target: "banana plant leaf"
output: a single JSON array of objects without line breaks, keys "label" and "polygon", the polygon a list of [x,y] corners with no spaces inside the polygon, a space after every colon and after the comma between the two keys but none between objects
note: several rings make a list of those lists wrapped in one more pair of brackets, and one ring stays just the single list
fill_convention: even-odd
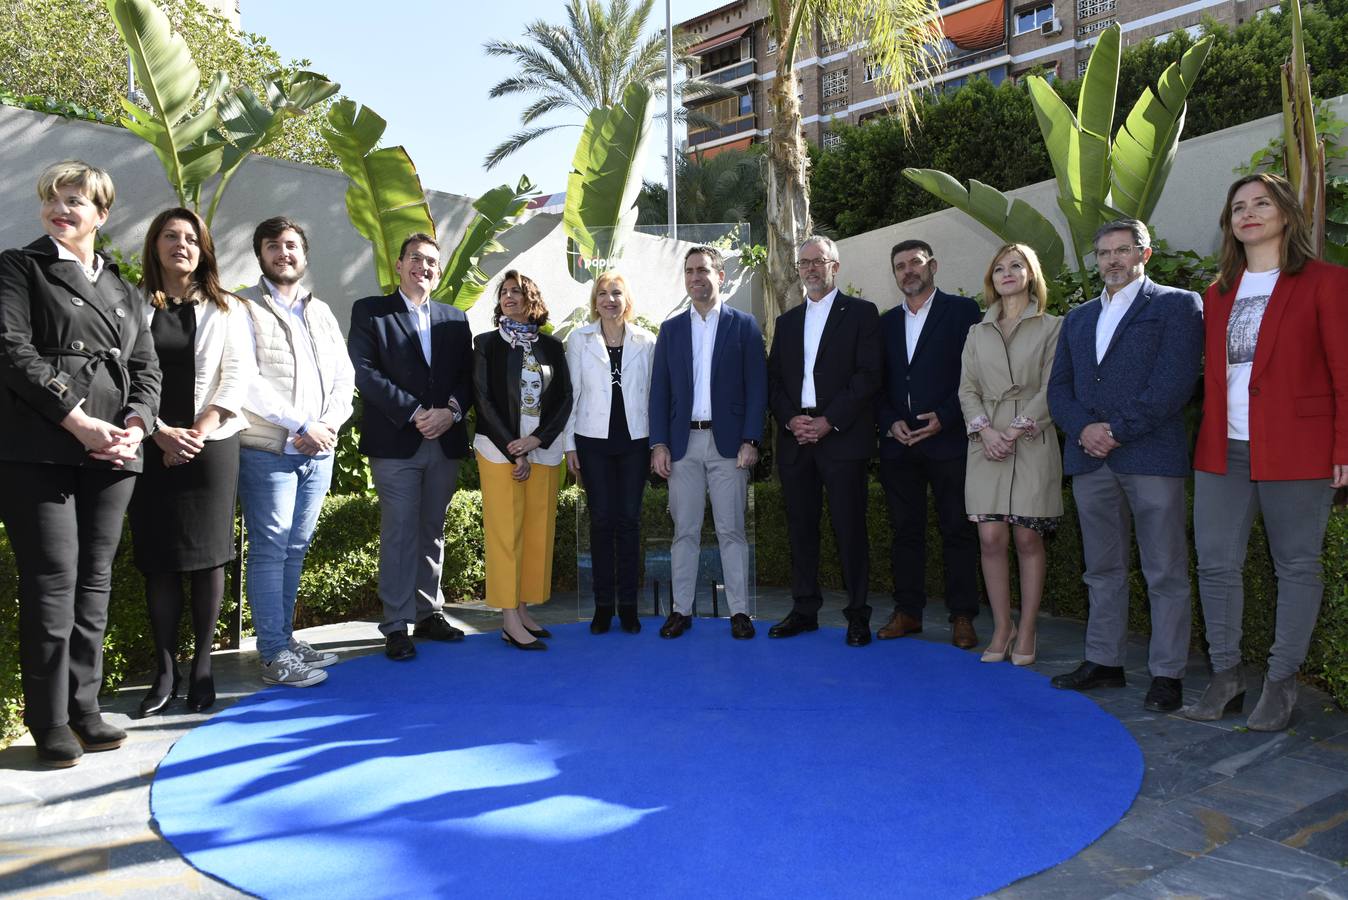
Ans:
[{"label": "banana plant leaf", "polygon": [[503,184],[489,191],[474,202],[473,206],[477,213],[469,225],[463,237],[445,264],[442,278],[432,295],[433,299],[449,303],[465,311],[471,308],[481,296],[488,279],[480,267],[480,261],[484,256],[504,250],[496,236],[508,228],[537,192],[535,186],[523,175],[515,187]]},{"label": "banana plant leaf", "polygon": [[976,180],[970,180],[968,190],[947,173],[931,169],[905,168],[902,174],[908,179],[950,205],[966,213],[1007,243],[1018,242],[1029,245],[1039,256],[1045,275],[1051,278],[1063,268],[1065,255],[1064,243],[1055,226],[1033,207],[1021,199],[1013,199],[998,190]]},{"label": "banana plant leaf", "polygon": [[629,85],[618,105],[594,110],[589,117],[577,147],[568,181],[562,226],[568,239],[568,268],[576,280],[586,280],[586,273],[594,270],[580,264],[587,259],[614,259],[620,255],[622,244],[634,229],[638,214],[636,199],[641,190],[645,147],[652,126],[651,90],[639,82]]},{"label": "banana plant leaf", "polygon": [[290,78],[280,71],[266,76],[267,102],[262,102],[247,85],[222,98],[219,105],[220,123],[215,135],[223,144],[220,179],[216,186],[205,220],[210,223],[225,189],[231,179],[248,155],[270,144],[280,137],[288,120],[304,115],[310,108],[336,94],[341,86],[316,73],[301,70]]},{"label": "banana plant leaf", "polygon": [[222,142],[207,135],[218,122],[217,102],[228,89],[228,78],[223,72],[217,73],[207,91],[198,97],[200,73],[185,41],[173,31],[165,14],[150,0],[106,0],[106,6],[126,45],[139,88],[148,100],[149,111],[124,97],[120,100],[127,115],[120,120],[125,127],[152,145],[182,206],[198,204],[202,184],[219,171],[224,149]]},{"label": "banana plant leaf", "polygon": [[377,276],[383,291],[391,293],[399,283],[395,267],[401,242],[409,235],[418,232],[435,235],[435,228],[420,180],[409,156],[401,146],[375,149],[387,122],[367,107],[358,109],[356,102],[344,99],[331,107],[322,133],[350,181],[346,194],[347,212],[353,227],[373,245]]},{"label": "banana plant leaf", "polygon": [[1155,90],[1149,86],[1139,98],[1115,136],[1111,158],[1112,179],[1111,204],[1129,217],[1149,222],[1159,200],[1173,165],[1186,116],[1187,98],[1215,39],[1209,34],[1191,47],[1162,73]]}]

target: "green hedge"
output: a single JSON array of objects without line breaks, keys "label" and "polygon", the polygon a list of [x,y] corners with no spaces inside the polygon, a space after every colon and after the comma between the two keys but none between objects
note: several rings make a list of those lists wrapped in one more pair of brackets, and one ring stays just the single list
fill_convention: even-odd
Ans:
[{"label": "green hedge", "polygon": [[[302,578],[296,614],[299,627],[377,616],[378,507],[376,499],[359,493],[327,497]],[[1325,603],[1304,673],[1327,688],[1337,702],[1348,706],[1348,513],[1337,511],[1331,518],[1326,542]],[[113,592],[105,650],[105,689],[113,690],[129,676],[152,667],[152,650],[143,598],[143,580],[132,564],[128,533],[114,567]],[[445,594],[452,601],[481,599],[485,569],[479,492],[458,490],[446,520]],[[17,577],[8,543],[0,530],[0,619],[0,745],[20,733]],[[1053,614],[1085,619],[1087,606],[1080,537],[1070,490],[1065,490],[1063,525],[1049,543],[1045,609]],[[1273,599],[1276,593],[1271,560],[1261,524],[1256,523],[1247,564],[1244,656],[1253,663],[1265,661],[1273,635]],[[771,481],[755,484],[755,536],[758,584],[776,587],[789,586],[790,559],[779,483]],[[892,585],[888,553],[890,533],[881,488],[872,483],[868,513],[871,551],[871,587],[878,616],[886,614]],[[576,558],[578,489],[568,486],[559,497],[556,559]],[[643,507],[643,526],[648,537],[670,532],[664,489],[647,490]],[[932,597],[942,594],[941,550],[934,515],[929,522],[927,588]],[[1149,627],[1143,578],[1134,559],[1130,627],[1142,633]],[[841,587],[841,574],[832,540],[826,536],[821,555],[821,579],[826,586]],[[559,592],[576,590],[577,566],[562,564],[554,567],[554,589]],[[1202,621],[1195,585],[1195,642],[1202,642]],[[191,640],[184,623],[181,646],[187,651]],[[226,637],[223,625],[219,633],[222,645]],[[709,526],[704,539],[713,539]]]}]

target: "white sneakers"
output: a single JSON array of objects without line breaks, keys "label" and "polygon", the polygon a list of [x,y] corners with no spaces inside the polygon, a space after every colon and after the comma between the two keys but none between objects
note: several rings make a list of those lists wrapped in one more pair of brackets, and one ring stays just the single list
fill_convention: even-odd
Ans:
[{"label": "white sneakers", "polygon": [[293,653],[304,663],[312,668],[325,668],[334,664],[338,661],[338,656],[334,653],[317,650],[305,641],[296,639],[292,636],[289,641],[289,650]]},{"label": "white sneakers", "polygon": [[[321,668],[309,664],[302,660],[296,652],[290,649],[282,650],[271,662],[262,662],[261,667],[261,676],[264,683],[296,687],[309,687],[324,681],[329,674]],[[318,653],[309,647],[311,653]]]}]

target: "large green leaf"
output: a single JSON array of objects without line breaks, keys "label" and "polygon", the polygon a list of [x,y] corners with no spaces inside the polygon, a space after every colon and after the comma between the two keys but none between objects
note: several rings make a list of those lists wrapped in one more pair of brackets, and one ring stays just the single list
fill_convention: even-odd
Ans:
[{"label": "large green leaf", "polygon": [[361,235],[371,242],[374,251],[377,277],[383,290],[390,293],[399,284],[395,266],[401,242],[409,235],[420,231],[434,236],[435,228],[419,177],[407,153],[401,146],[375,149],[387,123],[369,108],[358,108],[356,102],[344,100],[332,105],[322,132],[350,181],[346,195],[346,205],[351,223]]},{"label": "large green leaf", "polygon": [[1112,152],[1112,181],[1111,204],[1127,216],[1145,221],[1151,218],[1173,165],[1185,119],[1187,99],[1214,40],[1210,34],[1195,44],[1163,72],[1154,91],[1150,86],[1142,94],[1115,136]]},{"label": "large green leaf", "polygon": [[641,190],[645,145],[650,133],[651,117],[651,90],[642,84],[634,83],[626,89],[620,102],[612,107],[597,109],[590,114],[577,147],[568,181],[563,218],[564,231],[568,238],[568,266],[573,276],[582,281],[578,258],[614,259],[620,255],[622,245],[635,226],[638,214],[635,201]]},{"label": "large green leaf", "polygon": [[219,104],[220,120],[218,135],[223,143],[220,171],[221,179],[214,192],[206,220],[209,224],[227,185],[247,156],[270,144],[280,137],[288,120],[304,115],[307,110],[333,96],[341,86],[316,73],[301,70],[290,77],[282,72],[274,72],[266,77],[268,99],[264,104],[247,85],[222,98]]},{"label": "large green leaf", "polygon": [[1054,225],[1030,205],[1019,198],[1013,199],[998,190],[976,180],[970,180],[968,190],[947,173],[931,169],[904,168],[902,175],[952,206],[961,210],[989,229],[1006,243],[1018,242],[1029,245],[1039,257],[1046,276],[1052,277],[1063,268],[1065,249],[1062,239]]},{"label": "large green leaf", "polygon": [[480,267],[480,261],[484,256],[504,250],[495,236],[507,229],[536,193],[536,189],[526,176],[522,176],[515,187],[503,184],[489,191],[474,202],[473,207],[477,212],[459,243],[443,267],[443,273],[440,283],[432,294],[433,299],[452,304],[465,311],[471,308],[481,296],[488,279]]},{"label": "large green leaf", "polygon": [[151,108],[147,111],[124,97],[122,102],[127,115],[121,123],[152,145],[181,204],[196,204],[202,183],[218,171],[223,152],[221,142],[206,133],[218,123],[216,104],[229,85],[225,73],[217,73],[205,95],[197,96],[201,74],[184,40],[173,31],[166,15],[152,0],[104,0],[127,48],[139,88]]}]

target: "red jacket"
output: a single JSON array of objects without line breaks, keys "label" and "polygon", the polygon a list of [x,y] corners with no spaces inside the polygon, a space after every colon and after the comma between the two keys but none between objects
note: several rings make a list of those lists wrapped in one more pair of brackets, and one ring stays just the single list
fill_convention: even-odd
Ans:
[{"label": "red jacket", "polygon": [[[1255,480],[1330,479],[1333,465],[1348,464],[1348,269],[1311,260],[1299,274],[1279,276],[1260,326],[1249,389],[1250,476]],[[1195,470],[1225,475],[1227,462],[1227,411],[1226,358],[1228,321],[1239,282],[1229,291],[1220,293],[1214,283],[1204,296],[1205,340],[1205,389],[1202,423],[1195,452]]]}]

